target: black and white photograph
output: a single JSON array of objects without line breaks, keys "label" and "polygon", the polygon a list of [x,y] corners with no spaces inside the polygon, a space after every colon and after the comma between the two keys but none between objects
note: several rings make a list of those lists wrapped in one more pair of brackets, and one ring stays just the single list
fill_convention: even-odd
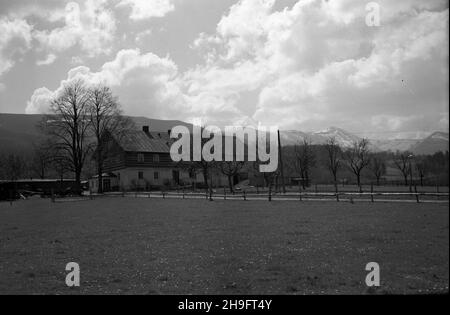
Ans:
[{"label": "black and white photograph", "polygon": [[270,312],[282,306],[277,297],[297,298],[301,295],[449,295],[449,4],[446,0],[0,0],[0,295],[126,295],[169,296],[164,310],[206,313],[217,311]]}]

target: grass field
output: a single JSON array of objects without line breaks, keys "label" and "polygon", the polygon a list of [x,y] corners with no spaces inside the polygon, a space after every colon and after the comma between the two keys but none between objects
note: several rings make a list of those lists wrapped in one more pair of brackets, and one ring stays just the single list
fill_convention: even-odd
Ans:
[{"label": "grass field", "polygon": [[[178,200],[174,199],[105,198],[93,200],[55,203],[40,199],[0,204],[0,294],[101,294],[285,294],[443,293],[448,292],[449,274],[449,215],[448,204],[356,203],[237,201]],[[381,270],[381,288],[369,291],[365,284],[366,264],[372,261],[378,262]],[[81,287],[69,289],[65,284],[66,264],[72,261],[79,263],[81,270]]]}]

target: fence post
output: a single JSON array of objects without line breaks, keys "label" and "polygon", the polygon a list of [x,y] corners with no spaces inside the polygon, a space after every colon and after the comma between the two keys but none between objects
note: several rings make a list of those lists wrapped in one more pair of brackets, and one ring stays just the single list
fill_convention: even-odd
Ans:
[{"label": "fence post", "polygon": [[243,190],[243,195],[244,201],[248,200],[246,198],[246,192],[247,191]]},{"label": "fence post", "polygon": [[272,197],[271,192],[272,188],[271,190],[271,185],[269,185],[269,195],[268,193],[269,202],[272,201]]},{"label": "fence post", "polygon": [[371,183],[371,202],[374,202],[374,198],[373,194],[374,192],[373,187],[373,183]]},{"label": "fence post", "polygon": [[339,202],[340,200],[339,201],[339,196],[338,187],[336,183],[335,187],[336,201]]},{"label": "fence post", "polygon": [[417,185],[414,186],[416,199],[417,203],[420,203],[419,195],[417,189]]}]

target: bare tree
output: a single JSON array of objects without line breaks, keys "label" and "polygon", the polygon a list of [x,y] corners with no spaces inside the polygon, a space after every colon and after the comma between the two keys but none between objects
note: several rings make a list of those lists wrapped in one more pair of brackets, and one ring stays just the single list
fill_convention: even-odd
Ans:
[{"label": "bare tree", "polygon": [[47,178],[46,177],[49,169],[51,165],[52,156],[50,148],[48,143],[42,142],[35,145],[33,149],[33,156],[29,167],[31,172],[30,176],[35,176],[41,179]]},{"label": "bare tree", "polygon": [[423,158],[418,158],[420,159],[416,159],[415,167],[419,175],[420,179],[420,185],[423,186],[423,181],[425,177],[428,172],[428,166],[425,159]]},{"label": "bare tree", "polygon": [[200,161],[192,161],[192,157],[190,162],[179,161],[176,166],[186,171],[190,174],[194,175],[196,179],[196,175],[201,173],[203,177],[203,181],[206,188],[208,188],[210,183],[209,182],[209,177],[213,175],[212,169],[216,166],[216,162],[212,161],[210,162],[203,159],[203,156]]},{"label": "bare tree", "polygon": [[346,156],[349,168],[355,174],[357,181],[357,185],[360,186],[361,184],[361,174],[363,169],[368,166],[370,162],[369,155],[369,151],[368,147],[369,141],[366,139],[361,139],[361,140],[354,142],[352,148],[346,151]]},{"label": "bare tree", "polygon": [[334,137],[330,138],[329,138],[325,144],[325,148],[327,152],[327,166],[331,173],[332,174],[335,186],[337,185],[337,174],[342,165],[342,163],[341,159],[342,153],[341,149],[339,145]]},{"label": "bare tree", "polygon": [[296,161],[295,165],[297,169],[301,176],[304,180],[302,183],[304,189],[309,186],[310,176],[310,172],[311,168],[315,165],[316,159],[315,154],[311,146],[311,142],[307,139],[304,139],[300,145],[296,145],[295,148]]},{"label": "bare tree", "polygon": [[407,152],[402,152],[404,153],[397,152],[395,156],[394,157],[394,162],[395,166],[399,169],[403,176],[405,186],[408,186],[408,175],[409,175],[411,171],[410,166],[411,166],[410,161],[411,153]]},{"label": "bare tree", "polygon": [[46,116],[40,126],[44,132],[65,156],[66,160],[70,162],[70,169],[75,175],[75,192],[81,194],[81,175],[84,164],[92,146],[88,141],[89,119],[88,121],[89,98],[90,94],[83,81],[79,80],[70,83],[66,85],[60,95],[53,100],[50,108],[51,114]]},{"label": "bare tree", "polygon": [[200,170],[202,174],[204,179],[204,183],[207,189],[212,183],[209,183],[209,177],[212,176],[212,170],[215,164],[214,163],[214,162],[205,161],[202,156],[202,158],[201,161],[199,161],[193,162],[195,166],[196,169]]},{"label": "bare tree", "polygon": [[[212,179],[213,175],[213,169],[217,167],[217,162],[215,161],[208,161],[204,159],[203,154],[201,154],[201,156],[200,161],[194,161],[193,155],[194,153],[192,150],[191,155],[191,159],[192,163],[191,168],[201,172],[203,176],[205,188],[211,190],[212,190],[212,183],[210,183],[209,179],[213,180]],[[201,137],[201,150],[202,150],[204,146],[209,140],[206,138]],[[200,134],[203,134],[204,128],[205,127],[201,127]],[[193,148],[193,139],[191,136],[191,148]]]},{"label": "bare tree", "polygon": [[26,171],[26,164],[24,160],[21,156],[14,154],[9,154],[8,156],[4,156],[2,159],[3,161],[1,166],[3,170],[3,177],[8,180],[13,182],[18,180],[23,177]]},{"label": "bare tree", "polygon": [[377,185],[378,187],[380,184],[380,180],[382,176],[386,174],[386,165],[384,161],[381,157],[377,155],[373,155],[371,159],[370,160],[369,168],[372,172],[376,179]]},{"label": "bare tree", "polygon": [[125,130],[130,128],[132,124],[130,119],[123,117],[120,105],[116,97],[114,97],[109,87],[103,86],[95,86],[89,90],[89,107],[88,111],[89,113],[90,129],[95,139],[96,144],[95,153],[96,169],[98,177],[98,193],[103,193],[102,177],[104,166],[104,162],[108,154],[108,143],[105,138],[110,135],[114,135],[114,137],[119,138],[122,136]]},{"label": "bare tree", "polygon": [[233,181],[234,176],[238,175],[239,173],[245,165],[245,162],[239,161],[223,161],[225,162],[220,162],[218,166],[219,166],[220,171],[228,178],[228,181],[230,192],[234,192]]},{"label": "bare tree", "polygon": [[60,180],[60,187],[62,190],[65,174],[71,171],[71,164],[72,164],[70,160],[65,152],[65,149],[62,147],[58,147],[56,144],[55,146],[51,146],[51,160],[50,158],[51,167],[54,169]]},{"label": "bare tree", "polygon": [[[269,188],[269,191],[271,194],[273,185],[277,183],[280,175],[280,170],[278,169],[273,172],[260,172],[260,165],[261,165],[265,164],[259,160],[252,162],[254,170],[258,173],[262,174],[264,181],[265,186]],[[276,186],[275,189],[277,188]]]}]

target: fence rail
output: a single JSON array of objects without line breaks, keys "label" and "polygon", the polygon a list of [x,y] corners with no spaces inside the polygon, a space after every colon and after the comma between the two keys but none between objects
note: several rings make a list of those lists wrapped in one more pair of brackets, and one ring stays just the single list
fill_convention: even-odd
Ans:
[{"label": "fence rail", "polygon": [[[185,191],[179,192],[171,191],[167,192],[161,191],[155,191],[151,192],[123,192],[99,194],[91,194],[88,198],[115,197],[123,197],[173,199],[193,199],[220,200],[240,200],[249,201],[253,200],[282,201],[320,201],[353,202],[357,201],[380,202],[391,202],[444,203],[449,203],[449,193],[417,192],[409,193],[411,192],[299,192],[295,193],[291,192],[285,193],[273,192],[246,192],[246,191],[231,193],[224,191],[220,193],[216,191],[199,192]],[[413,199],[404,199],[408,197]]]}]

